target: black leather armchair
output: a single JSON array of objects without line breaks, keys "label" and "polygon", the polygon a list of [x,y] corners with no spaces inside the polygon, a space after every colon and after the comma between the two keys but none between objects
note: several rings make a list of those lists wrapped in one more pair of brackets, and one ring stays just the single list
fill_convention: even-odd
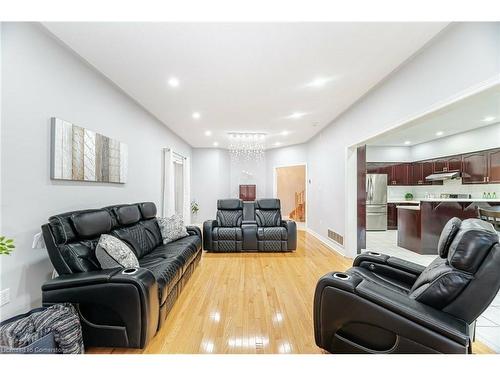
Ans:
[{"label": "black leather armchair", "polygon": [[257,227],[257,242],[259,251],[286,251],[295,250],[297,242],[296,231],[296,222],[289,220],[282,220],[279,199],[260,199],[255,202],[255,215]]},{"label": "black leather armchair", "polygon": [[[156,217],[156,206],[150,202],[113,206],[99,209],[70,212],[50,217],[48,224],[41,226],[50,259],[59,276],[45,283],[42,287],[43,306],[66,302],[73,303],[80,314],[85,346],[96,346],[144,347],[159,329],[191,274],[201,258],[201,231],[195,227],[187,227],[188,236],[164,245]],[[99,238],[102,233],[108,233],[121,239],[129,245],[139,260],[139,268],[127,269],[102,269],[94,254]]]},{"label": "black leather armchair", "polygon": [[353,267],[345,272],[333,272],[322,277],[317,284],[314,299],[314,328],[316,345],[332,353],[471,353],[471,341],[469,327],[488,306],[496,295],[500,287],[500,247],[497,233],[490,224],[477,219],[469,219],[464,221],[454,218],[447,223],[441,235],[438,247],[439,256],[426,268],[400,259],[381,254],[369,252],[360,255],[354,260]]},{"label": "black leather armchair", "polygon": [[218,201],[217,219],[205,221],[203,228],[203,238],[204,249],[208,251],[219,252],[260,251],[266,252],[281,251],[294,251],[297,245],[296,222],[288,220],[282,220],[279,199],[263,199],[253,202],[243,202],[238,199],[224,199]]},{"label": "black leather armchair", "polygon": [[243,202],[238,199],[222,199],[217,201],[217,219],[205,221],[203,227],[204,245],[204,249],[208,251],[221,252],[242,251],[243,245],[243,236],[241,227],[243,220]]}]

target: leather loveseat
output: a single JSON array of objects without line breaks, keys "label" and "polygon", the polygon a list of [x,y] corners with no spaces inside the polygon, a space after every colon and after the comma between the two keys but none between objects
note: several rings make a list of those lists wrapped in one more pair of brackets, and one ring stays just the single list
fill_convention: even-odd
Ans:
[{"label": "leather loveseat", "polygon": [[[42,287],[42,297],[44,306],[65,302],[73,303],[79,312],[86,346],[106,346],[143,348],[159,329],[201,257],[201,233],[198,227],[187,227],[188,236],[164,245],[156,217],[156,207],[154,203],[146,202],[134,204],[113,206],[97,209],[70,212],[49,217],[49,223],[42,226],[42,232],[50,259],[59,276],[45,283]],[[101,269],[94,252],[100,236],[105,233],[120,238],[132,248],[138,258],[140,267],[136,269]]]},{"label": "leather loveseat", "polygon": [[282,219],[279,199],[261,199],[254,202],[244,202],[239,199],[222,199],[217,201],[217,220],[207,220],[203,226],[203,242],[205,251],[220,252],[259,251],[264,252],[283,252],[296,250],[297,243],[296,222]]},{"label": "leather loveseat", "polygon": [[470,326],[488,306],[496,295],[500,287],[500,248],[498,234],[489,223],[476,219],[461,220],[454,218],[447,223],[440,237],[437,250],[439,255],[427,268],[395,257],[369,252],[359,255],[354,261],[353,267],[346,271],[329,273],[320,279],[316,288],[314,300],[314,326],[316,345],[332,353],[458,353],[465,354],[471,352],[471,339]]}]

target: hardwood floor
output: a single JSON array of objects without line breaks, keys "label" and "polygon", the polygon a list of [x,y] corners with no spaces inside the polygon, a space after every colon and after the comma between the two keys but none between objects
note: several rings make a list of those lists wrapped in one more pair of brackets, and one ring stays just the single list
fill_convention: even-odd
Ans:
[{"label": "hardwood floor", "polygon": [[[162,328],[145,349],[101,348],[90,348],[89,353],[160,353],[164,354],[183,353],[324,353],[314,343],[312,314],[314,289],[318,278],[333,270],[344,270],[351,266],[352,260],[333,252],[311,234],[299,230],[297,252],[272,254],[266,253],[204,253],[202,259],[165,322]],[[478,353],[492,352],[485,345],[474,345]]]}]

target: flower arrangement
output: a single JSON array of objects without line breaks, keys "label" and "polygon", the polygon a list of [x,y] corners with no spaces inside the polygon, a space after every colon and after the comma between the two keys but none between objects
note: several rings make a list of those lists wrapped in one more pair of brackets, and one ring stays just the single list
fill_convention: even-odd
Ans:
[{"label": "flower arrangement", "polygon": [[191,211],[193,215],[196,215],[197,214],[199,210],[199,206],[198,202],[194,201],[192,201],[191,204]]}]

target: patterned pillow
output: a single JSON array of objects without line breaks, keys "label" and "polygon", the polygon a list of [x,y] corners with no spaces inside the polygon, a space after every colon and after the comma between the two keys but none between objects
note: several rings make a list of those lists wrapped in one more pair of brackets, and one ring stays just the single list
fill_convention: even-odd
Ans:
[{"label": "patterned pillow", "polygon": [[175,214],[169,217],[158,218],[158,222],[163,240],[163,244],[166,244],[189,235],[184,225],[182,216],[178,214]]},{"label": "patterned pillow", "polygon": [[100,264],[102,269],[117,268],[138,268],[139,264],[138,260],[131,248],[123,241],[113,236],[105,234],[102,234],[97,245],[95,253],[96,257]]}]

